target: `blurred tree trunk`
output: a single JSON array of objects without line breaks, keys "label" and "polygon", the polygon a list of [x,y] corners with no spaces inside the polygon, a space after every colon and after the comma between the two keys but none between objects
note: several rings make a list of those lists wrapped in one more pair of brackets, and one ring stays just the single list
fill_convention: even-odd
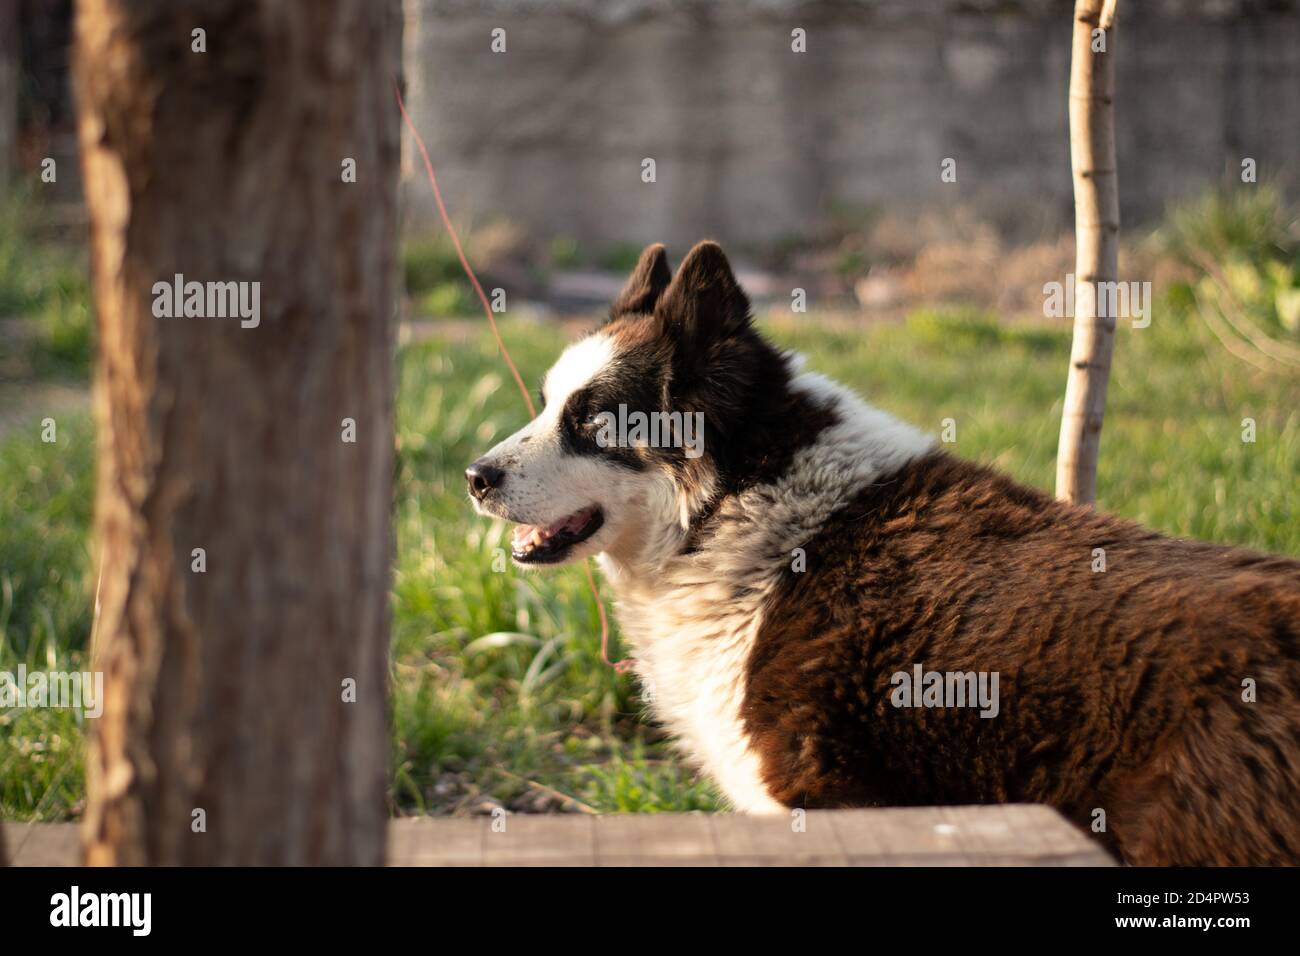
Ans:
[{"label": "blurred tree trunk", "polygon": [[[92,725],[87,761],[88,800],[83,839],[90,864],[379,864],[384,855],[388,745],[386,691],[393,428],[396,197],[399,132],[392,85],[400,69],[400,9],[396,0],[214,0],[197,6],[164,0],[79,0],[73,66],[79,95],[78,129],[89,217],[99,345],[95,400],[99,453],[95,527],[103,593],[93,662],[104,673],[105,711]],[[229,282],[260,283],[260,318],[158,317],[160,284],[179,274],[188,282]],[[348,160],[355,160],[355,183],[344,180]]]},{"label": "blurred tree trunk", "polygon": [[[1113,110],[1114,82],[1114,20],[1116,0],[1075,0],[1069,103],[1071,154],[1075,208],[1076,256],[1073,340],[1058,450],[1056,496],[1076,504],[1095,503],[1097,466],[1116,323],[1115,314],[1098,314],[1097,283],[1117,281],[1119,213]],[[1100,298],[1111,307],[1100,311],[1113,313],[1114,295]],[[1092,34],[1098,28],[1105,32],[1099,39]],[[1098,39],[1105,49],[1097,50]]]},{"label": "blurred tree trunk", "polygon": [[0,0],[0,190],[6,188],[13,179],[17,164],[18,107],[20,68],[20,44],[18,30],[18,0]]},{"label": "blurred tree trunk", "polygon": [[4,831],[3,820],[0,820],[0,867],[8,866],[8,861]]}]

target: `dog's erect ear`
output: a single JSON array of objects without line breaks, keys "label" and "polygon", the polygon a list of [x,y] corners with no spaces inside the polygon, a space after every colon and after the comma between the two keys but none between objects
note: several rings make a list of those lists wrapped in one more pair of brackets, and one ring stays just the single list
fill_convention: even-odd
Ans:
[{"label": "dog's erect ear", "polygon": [[702,241],[686,255],[667,290],[659,300],[656,313],[669,327],[674,329],[686,340],[696,345],[724,339],[743,331],[749,324],[749,300],[737,282],[726,256],[717,242]]},{"label": "dog's erect ear", "polygon": [[656,243],[647,247],[643,252],[625,287],[611,308],[611,315],[615,317],[626,314],[652,313],[665,289],[669,286],[672,277],[663,244]]}]

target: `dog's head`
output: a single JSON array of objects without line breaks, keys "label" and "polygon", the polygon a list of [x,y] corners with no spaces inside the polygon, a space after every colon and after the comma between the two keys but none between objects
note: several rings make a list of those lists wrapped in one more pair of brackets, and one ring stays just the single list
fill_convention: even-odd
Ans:
[{"label": "dog's head", "polygon": [[718,244],[704,241],[691,250],[673,277],[662,245],[647,247],[603,327],[566,349],[544,378],[538,417],[481,457],[465,472],[476,511],[516,522],[511,546],[514,560],[521,565],[557,564],[604,552],[624,561],[651,561],[676,551],[713,500],[755,468],[772,422],[774,399],[786,392],[789,376],[786,357],[762,340],[751,326],[749,303]]}]

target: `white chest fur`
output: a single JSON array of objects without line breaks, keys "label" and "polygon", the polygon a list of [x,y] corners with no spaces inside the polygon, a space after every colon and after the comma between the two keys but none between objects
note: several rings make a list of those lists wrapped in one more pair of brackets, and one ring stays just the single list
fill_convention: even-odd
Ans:
[{"label": "white chest fur", "polygon": [[672,575],[683,583],[652,594],[635,589],[619,602],[619,617],[635,659],[644,694],[654,714],[676,738],[679,746],[713,779],[736,809],[745,812],[778,812],[782,809],[762,784],[759,757],[750,748],[741,717],[746,685],[746,669],[760,620],[755,601],[736,601],[720,581],[704,579],[691,582],[686,567]]},{"label": "white chest fur", "polygon": [[737,810],[748,812],[782,812],[763,784],[759,757],[750,747],[741,716],[750,658],[761,625],[764,602],[794,559],[793,550],[807,543],[833,513],[867,484],[933,448],[933,439],[858,400],[856,395],[818,375],[804,373],[792,385],[833,404],[841,420],[795,456],[788,471],[773,483],[752,488],[719,508],[720,530],[701,550],[688,555],[663,556],[640,567],[620,564],[602,555],[602,565],[618,596],[618,615],[653,712],[697,764],[714,779]]}]

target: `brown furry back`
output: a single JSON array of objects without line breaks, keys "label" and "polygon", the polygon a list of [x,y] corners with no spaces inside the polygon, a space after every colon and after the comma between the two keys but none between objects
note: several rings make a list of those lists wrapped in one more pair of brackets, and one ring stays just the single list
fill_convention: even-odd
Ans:
[{"label": "brown furry back", "polygon": [[[1049,803],[1091,831],[1104,810],[1104,842],[1133,864],[1260,864],[1300,862],[1300,561],[1168,538],[1112,517],[1065,505],[978,466],[933,453],[863,492],[806,545],[807,571],[790,571],[769,607],[750,662],[744,717],[774,796],[789,805],[806,807],[1027,801]],[[989,720],[973,708],[903,709],[891,705],[891,675],[918,664],[930,671],[997,671],[1000,679],[1000,712]],[[1104,548],[1106,570],[1093,571],[1095,548]],[[1247,680],[1255,682],[1256,702],[1245,701]]]}]

